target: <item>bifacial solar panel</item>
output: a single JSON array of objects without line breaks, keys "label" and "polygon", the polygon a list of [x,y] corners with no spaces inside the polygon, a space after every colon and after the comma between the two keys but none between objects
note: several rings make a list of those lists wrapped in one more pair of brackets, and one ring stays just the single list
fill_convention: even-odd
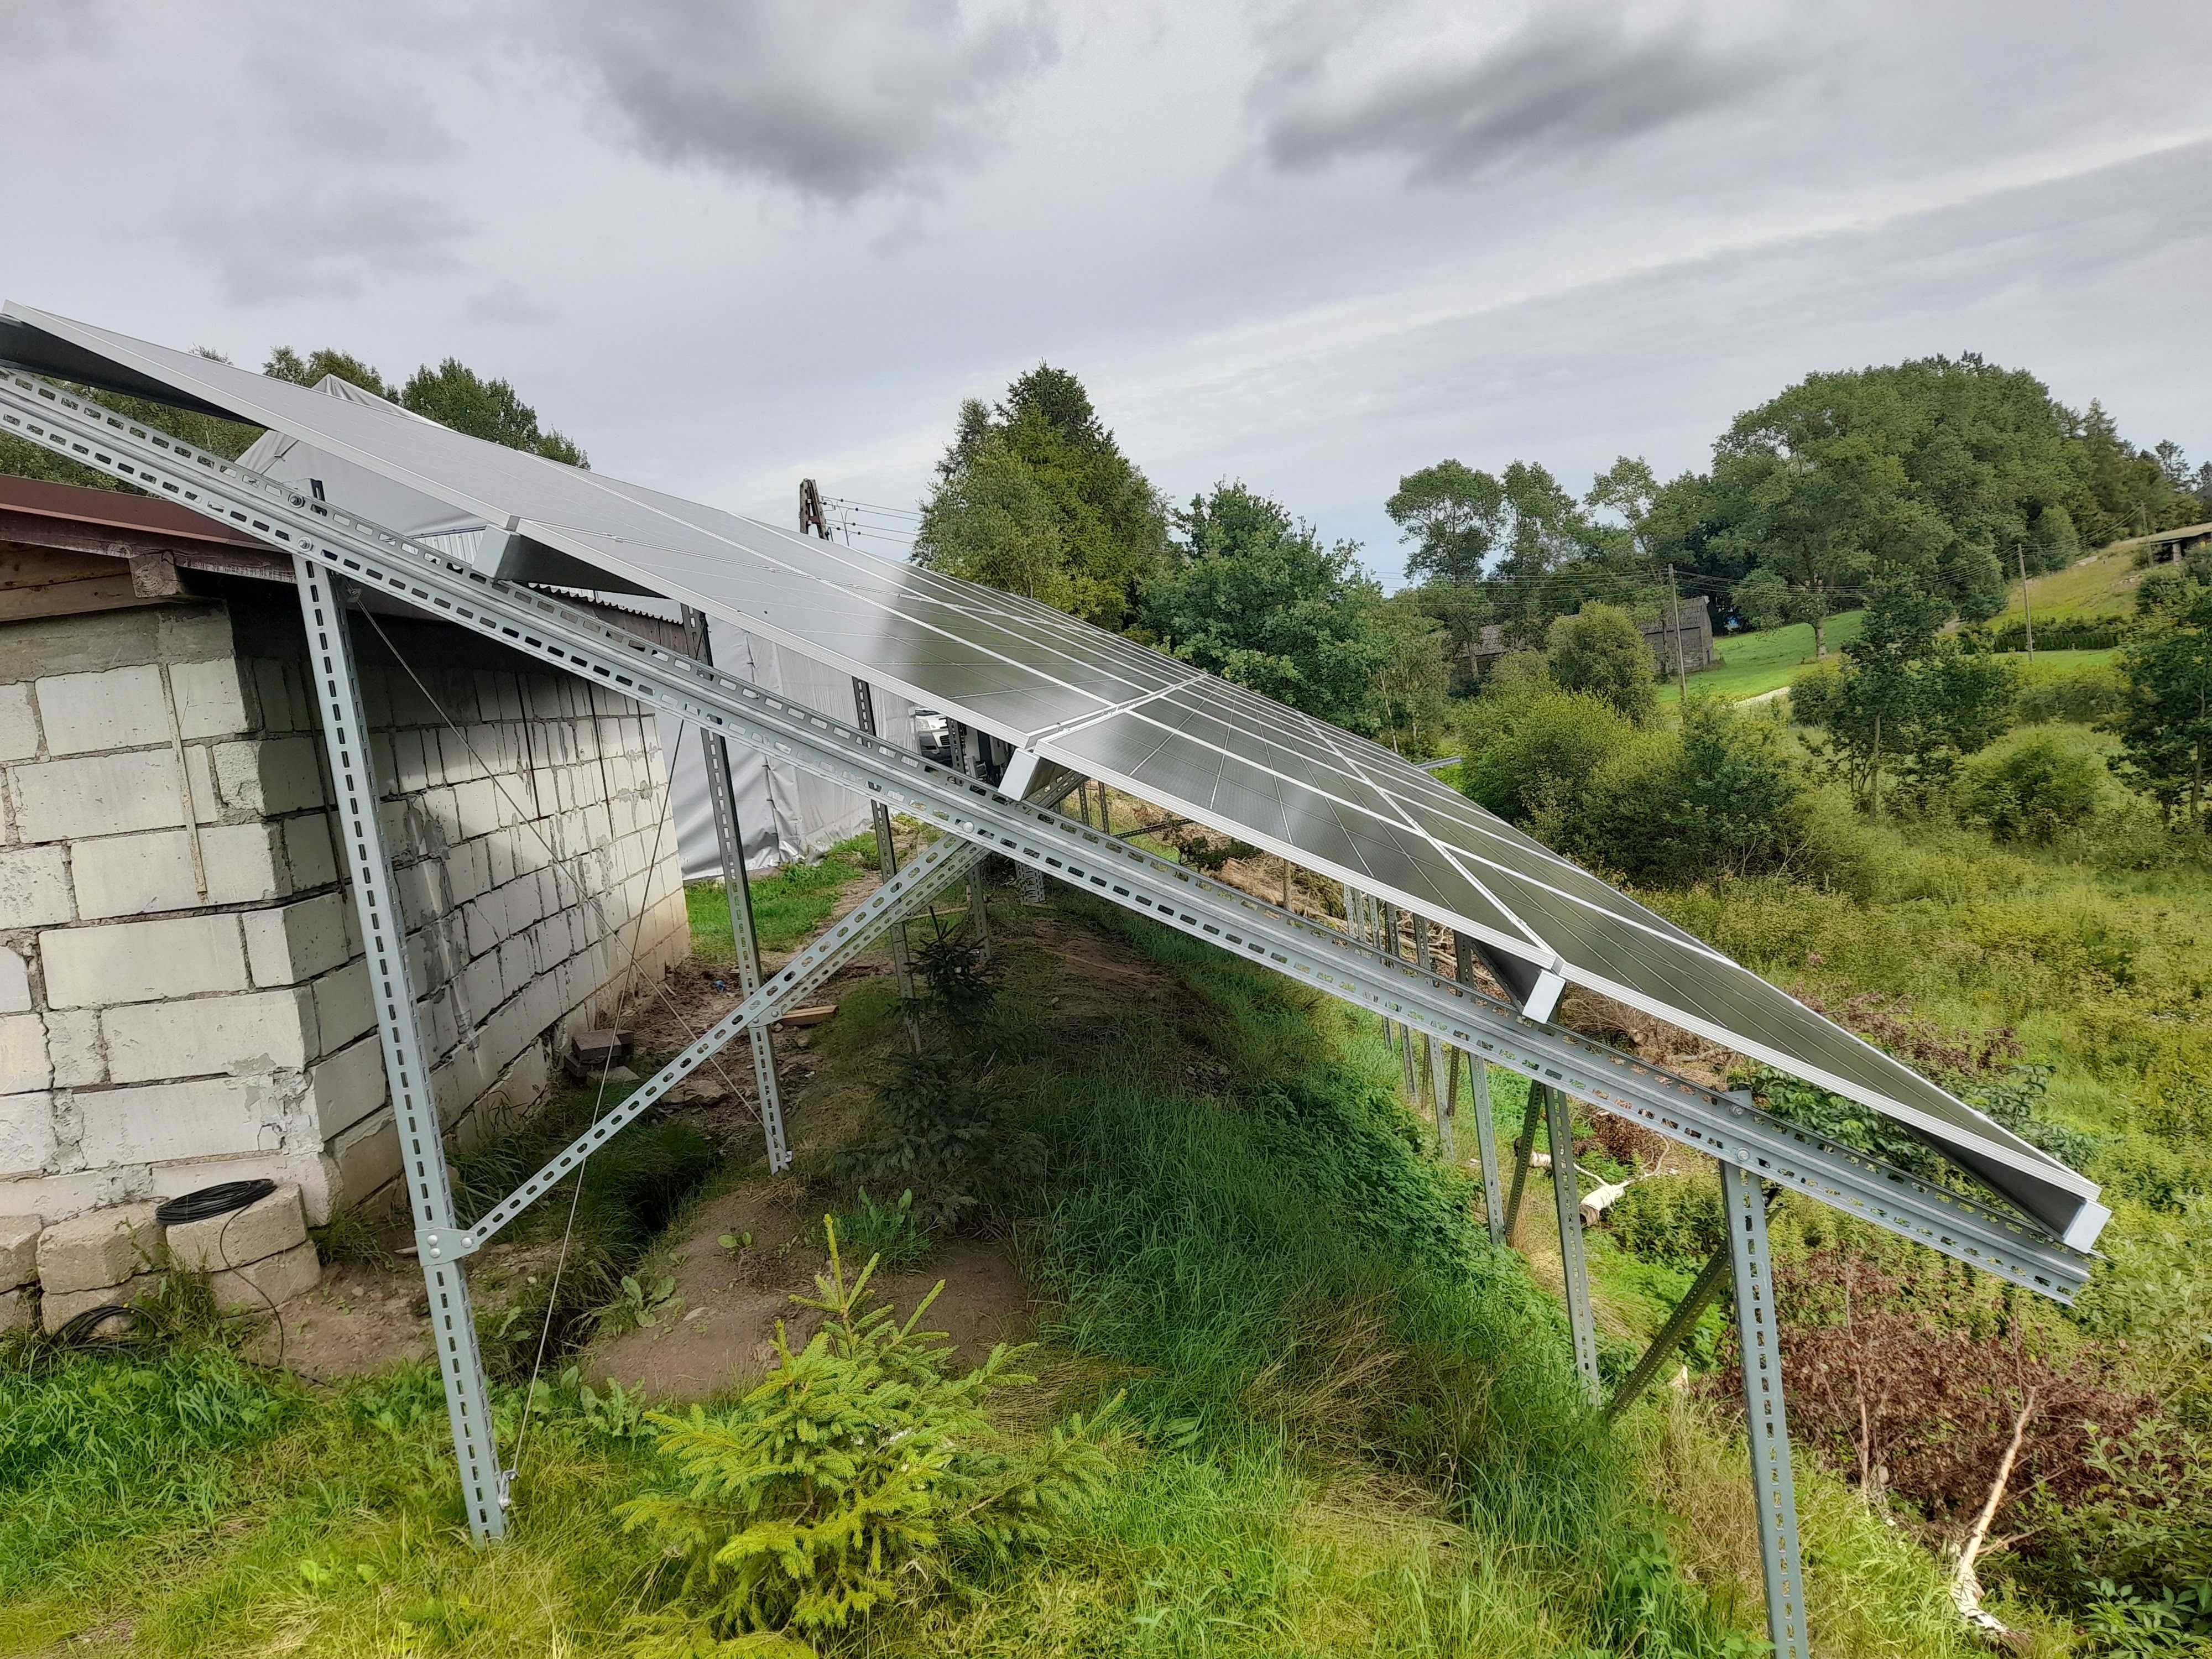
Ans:
[{"label": "bifacial solar panel", "polygon": [[2094,1212],[2096,1187],[2025,1141],[1386,749],[1040,604],[465,436],[441,427],[12,304],[0,313],[0,353],[30,368],[168,395],[276,431],[433,501],[902,693],[1006,739],[1474,937],[1489,945],[1893,1115],[2063,1236]]}]

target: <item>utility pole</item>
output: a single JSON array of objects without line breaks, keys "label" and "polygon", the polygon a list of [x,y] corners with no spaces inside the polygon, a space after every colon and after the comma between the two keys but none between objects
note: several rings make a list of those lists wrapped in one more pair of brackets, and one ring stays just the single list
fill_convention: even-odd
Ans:
[{"label": "utility pole", "polygon": [[1670,562],[1667,568],[1673,611],[1673,642],[1674,659],[1681,699],[1687,703],[1686,666],[1683,643],[1680,599],[1675,568]]},{"label": "utility pole", "polygon": [[2033,623],[2029,598],[2029,578],[2025,568],[2023,545],[2016,538],[2015,550],[2022,586],[2022,598],[2025,628],[2026,656],[2032,664],[2033,653]]}]

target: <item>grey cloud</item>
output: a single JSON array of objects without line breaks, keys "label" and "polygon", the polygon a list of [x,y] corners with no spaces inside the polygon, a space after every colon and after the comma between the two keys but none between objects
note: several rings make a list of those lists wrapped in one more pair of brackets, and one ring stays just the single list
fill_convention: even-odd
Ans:
[{"label": "grey cloud", "polygon": [[90,55],[106,52],[112,46],[112,33],[106,5],[89,0],[82,4],[53,5],[46,0],[0,0],[0,64],[25,67],[62,57]]},{"label": "grey cloud", "polygon": [[420,195],[356,190],[325,198],[289,198],[232,212],[196,216],[181,227],[184,242],[214,262],[228,296],[240,306],[295,298],[357,295],[370,280],[432,274],[459,268],[459,247],[474,227],[448,206]]},{"label": "grey cloud", "polygon": [[781,183],[808,196],[846,204],[877,191],[925,185],[941,168],[971,160],[994,136],[998,95],[1057,58],[1057,36],[1050,16],[1036,3],[982,15],[952,0],[896,0],[896,3],[826,7],[790,0],[762,0],[737,8],[706,0],[615,9],[599,0],[573,0],[551,41],[601,86],[648,154]]},{"label": "grey cloud", "polygon": [[1705,38],[1687,21],[1648,34],[1632,34],[1619,17],[1541,11],[1517,33],[1471,60],[1402,70],[1343,93],[1329,87],[1325,58],[1281,60],[1256,82],[1252,100],[1262,120],[1268,156],[1285,170],[1312,170],[1340,160],[1365,156],[1403,158],[1419,183],[1455,182],[1536,153],[1563,157],[1607,149],[1698,113],[1744,100],[1771,86],[1782,67],[1770,51]]},{"label": "grey cloud", "polygon": [[355,53],[343,73],[330,76],[304,71],[306,65],[264,52],[255,58],[254,80],[270,88],[283,112],[287,132],[306,149],[349,162],[427,162],[447,159],[457,149],[452,134],[420,85],[399,72],[380,81],[366,77],[362,54]]}]

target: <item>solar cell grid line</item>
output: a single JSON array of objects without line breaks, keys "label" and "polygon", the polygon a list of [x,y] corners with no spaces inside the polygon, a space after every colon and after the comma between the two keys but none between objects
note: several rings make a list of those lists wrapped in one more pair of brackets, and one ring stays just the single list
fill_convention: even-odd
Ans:
[{"label": "solar cell grid line", "polygon": [[[1867,1103],[1885,1109],[1889,1103],[1887,1091],[1893,1090],[1902,1069],[1861,1045],[1851,1056],[1863,1068],[1861,1074],[1851,1079],[1859,1097],[1875,1097]],[[1828,1042],[1850,1045],[1856,1042],[1790,1002],[1771,988],[1761,987],[1765,1000],[1762,1010],[1768,1017],[1768,1023],[1792,1026],[1802,1030],[1809,1025],[1823,1030]],[[1989,1131],[1993,1127],[1984,1120],[1923,1085],[1939,1104],[1948,1106],[1956,1115],[1948,1120],[1952,1127],[1963,1132],[1972,1139],[1989,1145]],[[2063,1181],[2059,1183],[2063,1190],[2086,1197],[2094,1189],[2068,1172],[2071,1185]],[[379,425],[387,430],[405,428],[412,439],[417,433],[418,423],[393,422],[384,416],[377,416]],[[1413,895],[1420,909],[1426,910],[1437,896],[1432,885],[1425,891],[1417,887]],[[1990,1166],[2000,1170],[2014,1168],[2014,1161],[2009,1156],[2010,1149],[2007,1149],[2008,1156]],[[439,433],[426,423],[419,423],[421,430],[453,440],[453,434]],[[319,398],[314,400],[326,407],[340,407],[340,400]],[[196,374],[204,373],[209,367],[194,360],[191,373]],[[240,371],[224,371],[257,382],[259,378],[244,374]],[[1437,919],[1451,919],[1454,914],[1448,905],[1443,907],[1444,915]],[[1586,982],[1598,983],[1588,973],[1578,975]],[[1144,793],[1158,797],[1158,793],[1140,787]],[[1740,987],[1730,986],[1731,994],[1740,994]],[[1867,1062],[1881,1060],[1881,1065],[1869,1066]],[[547,464],[543,464],[545,470],[559,471]],[[1661,1018],[1670,1017],[1662,1010],[1659,1010]],[[1854,1089],[1846,1089],[1844,1092],[1854,1092]],[[1300,860],[1310,865],[1311,860]],[[453,439],[458,442],[468,441]]]}]

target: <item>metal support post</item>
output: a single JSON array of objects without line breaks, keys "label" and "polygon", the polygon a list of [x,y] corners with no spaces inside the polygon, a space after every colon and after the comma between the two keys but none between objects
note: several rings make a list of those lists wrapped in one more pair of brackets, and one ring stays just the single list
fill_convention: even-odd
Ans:
[{"label": "metal support post", "polygon": [[[1437,1036],[1431,1033],[1426,1036],[1427,1068],[1434,1106],[1440,1155],[1449,1163],[1455,1162],[1455,1085],[1457,1051],[1454,1050],[1454,1062],[1448,1078],[1443,1045]],[[1417,965],[1427,973],[1435,970],[1427,938],[1427,923],[1417,917],[1414,923]]]},{"label": "metal support post", "polygon": [[[344,613],[331,574],[310,559],[295,560],[300,602],[359,924],[410,1203],[418,1231],[450,1229],[455,1219],[437,1109],[410,981],[404,925],[383,834],[373,757]],[[459,1262],[432,1262],[422,1261],[432,1327],[471,1531],[479,1540],[500,1538],[505,1533],[506,1478],[499,1467],[495,1434],[465,1271]]]},{"label": "metal support post", "polygon": [[1616,1389],[1605,1408],[1608,1420],[1617,1417],[1640,1395],[1692,1330],[1705,1310],[1717,1297],[1729,1277],[1733,1244],[1723,1244],[1709,1259],[1627,1378]]},{"label": "metal support post", "polygon": [[1802,1568],[1784,1396],[1782,1365],[1766,1224],[1765,1182],[1724,1160],[1720,1164],[1723,1217],[1729,1227],[1746,1410],[1770,1635],[1776,1659],[1805,1659],[1809,1651],[1804,1613]]},{"label": "metal support post", "polygon": [[[1413,1031],[1409,1026],[1400,1026],[1396,1043],[1401,1058],[1405,1091],[1411,1101],[1418,1103],[1419,1097],[1413,1053]],[[1395,960],[1402,960],[1402,947],[1399,921],[1400,913],[1396,907],[1385,902],[1381,907],[1383,939],[1382,949]]]},{"label": "metal support post", "polygon": [[[763,977],[726,742],[720,734],[702,733],[702,751],[741,992],[748,995],[758,989]],[[781,1173],[791,1162],[770,1030],[765,1022],[747,1032],[769,1171]],[[686,605],[682,616],[691,653],[701,662],[713,663],[708,620],[705,613]]]},{"label": "metal support post", "polygon": [[[912,1006],[918,997],[904,922],[901,921],[892,926],[888,934],[890,953],[900,995],[903,1003]],[[897,863],[891,816],[889,807],[878,800],[872,805],[872,813],[878,848],[880,880],[887,883],[896,873]],[[853,681],[858,729],[872,737],[878,735],[871,687],[866,680],[855,677]]]},{"label": "metal support post", "polygon": [[1543,1098],[1547,1085],[1532,1082],[1529,1088],[1523,1122],[1515,1149],[1515,1161],[1504,1219],[1504,1242],[1511,1243],[1517,1235],[1517,1226],[1533,1157],[1535,1138],[1543,1108]]},{"label": "metal support post", "polygon": [[[971,939],[983,960],[988,961],[992,949],[988,906],[987,860],[978,860],[968,875],[969,929]],[[971,758],[970,744],[975,738],[970,728],[956,721],[953,727],[957,769],[970,777],[981,775],[980,757]]]},{"label": "metal support post", "polygon": [[1473,1054],[1468,1055],[1470,1090],[1485,1200],[1486,1225],[1493,1245],[1504,1245],[1507,1241],[1506,1212],[1489,1086],[1489,1066]]},{"label": "metal support post", "polygon": [[1576,1363],[1587,1393],[1594,1403],[1602,1395],[1580,1210],[1581,1200],[1573,1152],[1570,1102],[1561,1091],[1547,1090],[1546,1104],[1553,1188],[1559,1224],[1564,1287]]}]

